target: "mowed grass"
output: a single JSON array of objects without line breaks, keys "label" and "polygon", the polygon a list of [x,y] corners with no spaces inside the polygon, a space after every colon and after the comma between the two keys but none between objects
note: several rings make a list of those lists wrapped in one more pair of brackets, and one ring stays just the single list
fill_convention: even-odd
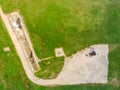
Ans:
[{"label": "mowed grass", "polygon": [[[0,26],[2,31],[1,32],[0,39],[2,43],[0,43],[1,53],[0,52],[1,61],[1,65],[2,71],[1,69],[0,73],[1,77],[4,77],[4,79],[1,78],[0,84],[1,90],[6,90],[6,88],[9,90],[14,90],[18,89],[23,90],[27,89],[26,85],[30,86],[28,90],[35,90],[39,89],[62,90],[77,90],[81,89],[85,90],[89,89],[94,90],[98,89],[102,90],[104,89],[111,90],[115,89],[115,90],[119,89],[120,81],[120,61],[119,63],[120,58],[119,53],[120,55],[120,24],[119,26],[120,20],[120,5],[119,7],[120,1],[118,0],[64,0],[40,0],[36,1],[32,0],[1,0],[0,3],[3,8],[5,12],[10,12],[15,10],[18,9],[20,10],[22,16],[23,16],[31,38],[33,45],[38,57],[41,59],[41,58],[45,58],[50,56],[54,56],[54,48],[63,46],[62,47],[64,48],[65,52],[68,56],[88,46],[95,44],[101,43],[105,43],[110,44],[109,63],[109,65],[108,84],[101,85],[99,84],[80,85],[68,86],[61,86],[53,88],[48,88],[36,86],[31,83],[27,78],[25,75],[20,61],[16,54],[11,41],[9,37],[2,24]],[[11,56],[8,57],[2,50],[3,46],[10,46],[11,44],[11,49],[13,49],[13,51],[11,51]],[[6,69],[5,65],[10,67]],[[6,43],[7,41],[7,45],[2,45]],[[20,64],[19,68],[16,67]],[[3,73],[6,72],[6,74],[1,74],[2,73]],[[11,72],[13,76],[8,76],[11,75]],[[17,72],[19,73],[14,73]]]},{"label": "mowed grass", "polygon": [[[120,15],[112,17],[115,12],[114,10],[117,10],[116,14],[119,13],[119,8],[116,7],[119,6],[115,4],[120,1],[113,2],[115,1],[102,0],[100,1],[96,0],[88,1],[90,0],[83,1],[85,0],[73,0],[69,1],[67,0],[63,0],[61,3],[61,0],[40,0],[36,2],[32,0],[20,0],[22,1],[16,0],[3,0],[5,1],[1,1],[4,11],[7,12],[16,11],[14,10],[19,9],[21,13],[24,18],[27,28],[28,28],[33,45],[38,57],[41,58],[46,58],[50,56],[54,56],[54,49],[58,47],[63,47],[67,56],[68,56],[90,45],[100,43],[110,43],[111,41],[116,42],[116,37],[117,39],[119,35],[118,35],[113,39],[110,34],[114,33],[118,33],[113,31],[115,29],[111,28],[113,30],[108,29],[111,25],[108,24],[112,22],[110,22],[113,17],[114,20],[120,17],[118,16]],[[113,12],[110,11],[112,8]],[[120,20],[115,21],[116,22]],[[111,4],[113,3],[114,5]]]},{"label": "mowed grass", "polygon": [[[88,0],[84,1],[85,0],[73,0],[69,1],[67,0],[63,0],[61,3],[61,0],[40,0],[36,2],[33,0],[20,0],[22,1],[16,0],[6,0],[6,2],[4,1],[0,1],[4,3],[2,5],[5,12],[10,12],[15,10],[18,9],[20,10],[22,15],[24,18],[25,22],[30,34],[33,45],[38,57],[41,58],[45,58],[50,56],[54,56],[54,49],[58,47],[63,47],[67,56],[68,56],[92,44],[95,44],[103,42],[106,43],[104,40],[105,37],[101,38],[104,33],[106,36],[106,33],[103,26],[102,28],[103,21],[104,22],[107,10],[107,4],[110,2],[107,2],[107,0],[98,1],[94,0],[92,2]],[[109,38],[109,35],[106,37]]]},{"label": "mowed grass", "polygon": [[[36,90],[38,87],[30,82],[27,77],[25,73],[20,60],[16,53],[15,49],[11,40],[7,32],[7,31],[4,26],[2,22],[1,21],[1,17],[0,20],[0,90]],[[10,52],[5,52],[4,53],[3,48],[6,47],[9,46],[10,48]],[[42,90],[43,87],[38,88]]]},{"label": "mowed grass", "polygon": [[48,60],[44,60],[40,62],[40,64],[41,70],[40,70],[34,74],[37,76],[44,79],[52,79],[57,77],[59,73],[62,69],[64,64],[64,57],[59,57],[61,58],[52,58]]}]

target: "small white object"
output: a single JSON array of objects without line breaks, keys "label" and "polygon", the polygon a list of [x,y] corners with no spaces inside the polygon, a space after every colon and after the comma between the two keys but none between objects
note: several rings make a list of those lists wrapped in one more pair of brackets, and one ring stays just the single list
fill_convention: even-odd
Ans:
[{"label": "small white object", "polygon": [[13,27],[18,28],[19,26],[20,25],[16,24],[16,22],[13,22],[12,25]]},{"label": "small white object", "polygon": [[66,56],[62,47],[61,48],[57,48],[55,49],[55,53],[56,57]]},{"label": "small white object", "polygon": [[18,28],[16,28],[16,31],[20,31],[20,29]]}]

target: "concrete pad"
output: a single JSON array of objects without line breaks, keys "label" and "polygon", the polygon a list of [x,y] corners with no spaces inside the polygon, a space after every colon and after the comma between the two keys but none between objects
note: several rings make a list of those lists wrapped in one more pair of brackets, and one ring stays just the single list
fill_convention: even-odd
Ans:
[{"label": "concrete pad", "polygon": [[61,47],[62,48],[57,48],[55,49],[55,53],[56,57],[66,56],[65,55],[63,48]]},{"label": "concrete pad", "polygon": [[85,55],[89,50],[89,48],[84,49],[86,50],[80,51],[70,57],[66,58],[64,67],[63,68],[61,72],[58,76],[57,78],[61,83],[68,84],[72,84],[89,83],[107,83],[108,67],[108,45],[96,45],[92,46],[98,54],[94,56],[90,57],[89,57]]}]

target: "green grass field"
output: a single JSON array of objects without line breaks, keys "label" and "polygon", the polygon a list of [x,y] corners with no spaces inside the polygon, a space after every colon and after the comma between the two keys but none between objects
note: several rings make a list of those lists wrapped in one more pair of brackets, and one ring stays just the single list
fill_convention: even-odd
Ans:
[{"label": "green grass field", "polygon": [[[16,53],[15,49],[5,28],[3,24],[0,19],[0,58],[1,56],[0,63],[0,90],[97,90],[119,90],[120,88],[120,68],[119,70],[120,64],[120,36],[120,1],[118,0],[61,0],[26,0],[0,0],[0,4],[5,12],[8,13],[16,10],[20,10],[20,12],[23,17],[29,33],[36,53],[39,58],[46,58],[52,56],[54,56],[54,48],[61,47],[61,45],[64,49],[67,56],[68,56],[86,47],[94,44],[105,43],[109,44],[110,46],[109,61],[109,67],[108,84],[96,84],[78,85],[69,86],[47,87],[43,87],[35,85],[30,81],[28,80],[26,76],[19,58],[18,57]],[[46,63],[43,62],[41,65],[43,69],[42,70],[38,76],[45,78],[49,77],[50,72],[46,73],[48,74],[44,76],[44,70],[54,71],[58,73],[60,69],[56,70],[54,68],[60,64],[56,62],[51,66],[49,68],[49,66],[45,68]],[[7,46],[11,47],[9,48],[12,50],[8,53],[3,52],[2,48]],[[51,61],[51,62],[56,61],[55,60]]]},{"label": "green grass field", "polygon": [[59,73],[62,69],[64,64],[64,57],[59,57],[61,58],[54,58],[47,60],[45,60],[39,63],[40,64],[41,70],[40,70],[34,74],[37,76],[44,79],[51,79],[56,78]]}]

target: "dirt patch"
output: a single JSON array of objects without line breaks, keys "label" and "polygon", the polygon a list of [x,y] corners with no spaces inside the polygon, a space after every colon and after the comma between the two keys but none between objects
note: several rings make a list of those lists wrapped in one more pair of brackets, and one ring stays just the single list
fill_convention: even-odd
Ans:
[{"label": "dirt patch", "polygon": [[120,83],[120,80],[116,79],[118,78],[113,78],[110,83],[111,84],[115,86],[119,87]]},{"label": "dirt patch", "polygon": [[2,51],[6,52],[10,52],[10,48],[8,47],[6,47],[2,49],[4,50]]}]

